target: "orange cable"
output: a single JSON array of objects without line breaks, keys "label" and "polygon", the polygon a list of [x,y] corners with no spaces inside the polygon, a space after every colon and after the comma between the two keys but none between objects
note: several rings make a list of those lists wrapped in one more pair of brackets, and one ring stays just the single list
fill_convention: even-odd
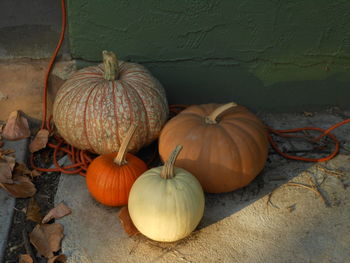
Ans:
[{"label": "orange cable", "polygon": [[[306,127],[302,128],[283,130],[274,130],[270,128],[268,128],[268,139],[273,149],[279,154],[285,158],[295,160],[310,162],[323,162],[331,159],[337,155],[339,151],[340,145],[340,144],[336,137],[330,133],[326,134],[326,130],[320,128],[312,127]],[[325,136],[327,136],[332,139],[335,144],[335,148],[332,153],[331,152],[328,156],[321,158],[310,158],[302,157],[291,155],[285,153],[280,150],[277,144],[273,139],[271,135],[271,134],[275,134],[281,137],[288,137],[283,133],[293,133],[302,131],[306,131],[304,130],[313,130],[323,132],[322,135],[312,140],[313,141],[318,141]],[[289,135],[287,136],[291,138],[292,137],[299,138],[302,136],[294,135]]]},{"label": "orange cable", "polygon": [[[56,137],[58,144],[47,143],[49,147],[54,149],[53,156],[53,162],[56,168],[45,168],[37,167],[34,162],[34,156],[35,155],[31,154],[30,161],[33,168],[39,171],[46,172],[52,172],[57,171],[69,174],[74,174],[79,173],[83,175],[85,174],[82,171],[87,169],[87,167],[91,159],[85,151],[80,150],[76,150],[73,146],[63,147],[62,144],[66,144],[63,139]],[[50,74],[59,51],[63,43],[65,34],[66,26],[66,12],[65,1],[61,0],[61,10],[62,12],[61,29],[59,40],[51,58],[49,62],[47,70],[45,76],[43,94],[43,113],[42,120],[41,129],[46,129],[51,132],[51,125],[50,125],[52,117],[51,115],[47,121],[47,100],[48,82]],[[57,160],[57,154],[60,150],[68,154],[69,159],[71,160],[73,164],[63,167],[60,166]],[[75,155],[75,154],[77,154],[77,159]]]},{"label": "orange cable", "polygon": [[60,49],[62,45],[64,39],[66,27],[66,15],[65,0],[61,0],[61,11],[62,15],[61,22],[61,31],[58,43],[52,56],[51,57],[45,76],[44,86],[43,99],[43,111],[42,124],[41,129],[45,128],[50,129],[48,125],[46,120],[47,116],[47,98],[48,82],[51,70],[52,70],[55,60]]}]

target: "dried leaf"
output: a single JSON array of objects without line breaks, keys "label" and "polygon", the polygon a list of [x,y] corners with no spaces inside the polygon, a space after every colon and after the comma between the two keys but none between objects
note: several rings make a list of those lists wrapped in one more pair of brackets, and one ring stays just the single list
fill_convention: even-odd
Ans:
[{"label": "dried leaf", "polygon": [[30,171],[27,166],[23,163],[17,163],[16,170],[21,172],[23,175],[27,175],[30,174]]},{"label": "dried leaf", "polygon": [[312,117],[315,115],[313,114],[315,113],[311,112],[304,111],[303,114],[305,117]]},{"label": "dried leaf", "polygon": [[22,116],[21,115],[20,111],[13,111],[15,112],[11,112],[9,117],[4,128],[3,127],[2,135],[5,139],[10,140],[18,140],[29,137],[30,136],[30,132],[28,122],[26,118]]},{"label": "dried leaf", "polygon": [[52,224],[37,225],[29,235],[30,241],[37,250],[39,254],[40,254],[47,258],[51,258],[54,256],[53,252],[57,252],[60,248],[60,244],[63,237],[64,237],[63,232],[63,226],[57,222]]},{"label": "dried leaf", "polygon": [[15,153],[15,150],[11,149],[0,149],[0,154],[3,155],[7,155]]},{"label": "dried leaf", "polygon": [[[3,148],[4,142],[0,141],[0,149],[2,146]],[[1,134],[0,136],[0,140],[1,140]]]},{"label": "dried leaf", "polygon": [[118,217],[125,231],[129,236],[133,236],[140,233],[134,225],[131,219],[129,213],[128,208],[127,206],[123,206],[118,213]]},{"label": "dried leaf", "polygon": [[41,175],[41,172],[40,172],[36,170],[32,170],[30,174],[31,177],[36,177]]},{"label": "dried leaf", "polygon": [[15,166],[16,162],[16,161],[15,157],[6,155],[1,153],[0,154],[0,159],[1,159],[7,162],[11,170],[12,172]]},{"label": "dried leaf", "polygon": [[24,198],[31,197],[36,193],[36,189],[34,185],[27,176],[22,176],[22,173],[15,168],[13,174],[13,184],[1,183],[0,182],[0,186],[1,186],[12,195],[17,198]]},{"label": "dried leaf", "polygon": [[12,177],[12,172],[10,167],[8,163],[2,160],[0,160],[0,183],[14,184]]},{"label": "dried leaf", "polygon": [[67,262],[67,258],[64,254],[60,254],[62,255],[54,256],[54,257],[49,259],[47,262],[48,263],[54,263],[58,262],[59,263],[63,263]]},{"label": "dried leaf", "polygon": [[19,263],[33,263],[33,260],[29,254],[24,254],[20,255]]},{"label": "dried leaf", "polygon": [[44,224],[48,222],[52,219],[54,218],[56,219],[61,218],[71,213],[72,212],[71,209],[62,202],[54,208],[49,211],[47,215],[43,218],[42,223]]},{"label": "dried leaf", "polygon": [[25,164],[21,163],[17,163],[16,169],[17,169],[22,172],[23,175],[27,175],[31,177],[36,177],[41,175],[41,173],[39,171],[35,170],[30,170]]},{"label": "dried leaf", "polygon": [[39,130],[34,139],[30,144],[29,147],[31,153],[33,153],[42,149],[45,148],[48,142],[49,131],[45,129],[40,129],[42,130]]},{"label": "dried leaf", "polygon": [[30,220],[37,223],[40,223],[42,219],[42,216],[40,212],[40,207],[36,201],[35,198],[32,197],[29,202],[28,205],[26,213],[26,216],[27,220]]}]

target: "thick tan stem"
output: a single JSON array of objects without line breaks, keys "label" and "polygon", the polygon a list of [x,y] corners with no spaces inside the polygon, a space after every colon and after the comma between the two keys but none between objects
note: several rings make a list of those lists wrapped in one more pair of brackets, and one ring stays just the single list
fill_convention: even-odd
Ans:
[{"label": "thick tan stem", "polygon": [[102,53],[103,57],[103,61],[105,70],[104,73],[104,77],[106,80],[113,81],[117,79],[119,74],[119,68],[117,58],[115,54],[111,51],[106,51],[105,49]]},{"label": "thick tan stem", "polygon": [[174,165],[179,154],[183,147],[181,145],[177,145],[175,149],[173,151],[168,159],[165,163],[161,172],[160,176],[165,179],[170,179],[174,177]]},{"label": "thick tan stem", "polygon": [[214,124],[217,123],[217,118],[223,113],[229,109],[230,109],[234,107],[238,106],[235,102],[231,102],[226,104],[225,104],[221,106],[214,110],[211,114],[206,117],[206,123],[210,124]]},{"label": "thick tan stem", "polygon": [[114,159],[114,161],[117,165],[121,166],[127,163],[125,159],[126,153],[127,153],[127,149],[136,130],[137,126],[137,125],[133,124],[129,129],[120,147],[117,155]]}]

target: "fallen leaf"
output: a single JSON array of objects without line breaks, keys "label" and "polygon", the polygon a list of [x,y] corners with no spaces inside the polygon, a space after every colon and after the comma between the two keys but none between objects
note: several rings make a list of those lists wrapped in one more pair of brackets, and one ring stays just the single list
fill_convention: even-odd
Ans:
[{"label": "fallen leaf", "polygon": [[40,207],[36,201],[34,197],[32,197],[29,202],[28,205],[26,213],[26,216],[27,220],[30,220],[37,223],[40,223],[42,219],[42,216],[40,212]]},{"label": "fallen leaf", "polygon": [[45,129],[40,129],[42,130],[39,130],[34,139],[30,144],[29,147],[30,152],[33,153],[46,147],[46,146],[48,142],[49,131]]},{"label": "fallen leaf", "polygon": [[17,163],[16,169],[21,172],[22,172],[22,174],[26,175],[30,173],[30,171],[27,166],[23,163]]},{"label": "fallen leaf", "polygon": [[11,149],[0,149],[0,153],[3,155],[7,155],[15,153],[15,150]]},{"label": "fallen leaf", "polygon": [[140,233],[134,225],[131,219],[129,213],[128,208],[127,206],[123,206],[118,213],[118,217],[125,231],[129,236],[133,236]]},{"label": "fallen leaf", "polygon": [[30,176],[32,177],[36,177],[41,175],[41,172],[38,171],[34,169],[33,171],[32,169]]},{"label": "fallen leaf", "polygon": [[0,182],[0,186],[1,186],[12,195],[17,198],[24,198],[31,197],[36,193],[36,189],[34,185],[28,177],[22,175],[22,173],[15,168],[14,170],[12,180],[13,178],[13,184],[1,183]]},{"label": "fallen leaf", "polygon": [[36,225],[32,232],[29,235],[30,241],[37,250],[39,254],[40,254],[47,258],[51,258],[54,256],[53,252],[57,252],[60,248],[60,244],[63,237],[64,237],[63,232],[63,226],[57,222],[52,224],[47,224],[39,225],[41,224]]},{"label": "fallen leaf", "polygon": [[[0,140],[2,140],[2,132],[5,125],[5,123],[0,123]],[[1,147],[2,147],[2,146],[1,145]]]},{"label": "fallen leaf", "polygon": [[41,173],[39,171],[35,170],[30,170],[25,164],[21,163],[17,163],[16,169],[17,169],[23,173],[23,175],[29,175],[31,177],[36,177],[41,175]]},{"label": "fallen leaf", "polygon": [[19,263],[33,263],[33,260],[29,254],[22,254],[21,256],[20,254]]},{"label": "fallen leaf", "polygon": [[54,263],[58,262],[59,263],[63,263],[67,262],[67,257],[63,254],[59,254],[61,255],[55,256],[54,257],[49,259],[47,262],[48,263]]},{"label": "fallen leaf", "polygon": [[[5,142],[0,141],[0,148],[3,147],[4,143]],[[0,135],[0,139],[1,141],[1,137]]]},{"label": "fallen leaf", "polygon": [[11,170],[12,172],[15,166],[16,162],[16,161],[15,157],[6,155],[1,153],[0,154],[0,159],[1,159],[7,162]]},{"label": "fallen leaf", "polygon": [[29,137],[30,136],[30,132],[28,122],[26,118],[22,116],[21,115],[20,111],[13,111],[15,112],[11,112],[4,128],[3,127],[2,135],[5,139],[10,140],[18,140]]},{"label": "fallen leaf", "polygon": [[303,114],[305,117],[312,117],[315,115],[313,114],[315,113],[311,112],[304,111]]},{"label": "fallen leaf", "polygon": [[54,218],[56,219],[61,218],[71,213],[71,209],[62,202],[54,208],[49,211],[47,215],[43,218],[42,223],[44,224],[48,222],[52,219]]},{"label": "fallen leaf", "polygon": [[2,160],[0,160],[0,183],[14,184],[12,177],[12,172],[10,167],[8,163]]}]

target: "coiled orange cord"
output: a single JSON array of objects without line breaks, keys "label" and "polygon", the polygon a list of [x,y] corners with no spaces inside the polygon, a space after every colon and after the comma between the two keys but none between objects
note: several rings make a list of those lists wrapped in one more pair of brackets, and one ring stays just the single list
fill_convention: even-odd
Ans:
[{"label": "coiled orange cord", "polygon": [[[92,160],[88,153],[85,151],[76,149],[72,146],[67,144],[63,139],[55,135],[54,137],[58,144],[48,143],[47,146],[53,149],[53,161],[56,168],[43,168],[35,166],[34,158],[34,154],[31,154],[30,159],[32,168],[44,172],[62,172],[68,174],[78,174],[85,175],[85,173],[89,164]],[[42,120],[41,129],[46,129],[50,132],[52,131],[51,124],[52,115],[47,121],[47,102],[48,80],[56,58],[59,51],[62,45],[64,39],[66,27],[66,12],[65,1],[61,0],[61,10],[62,14],[61,25],[61,31],[58,43],[53,54],[51,58],[45,75],[43,95],[43,113]],[[57,160],[57,153],[60,151],[67,153],[69,158],[73,164],[63,167],[60,166]]]},{"label": "coiled orange cord", "polygon": [[[350,122],[350,118],[334,125],[326,130],[319,128],[311,127],[283,130],[276,130],[268,127],[268,138],[271,145],[277,153],[286,158],[296,160],[311,162],[323,162],[331,159],[339,153],[340,144],[336,137],[329,132],[340,126]],[[290,155],[283,152],[278,148],[278,146],[271,136],[273,134],[283,137],[301,137],[305,138],[305,136],[295,135],[288,135],[288,133],[297,133],[297,132],[308,130],[318,131],[322,133],[320,136],[309,140],[316,142],[326,136],[333,140],[335,144],[335,149],[328,156],[321,158],[308,158]],[[54,138],[57,143],[48,143],[47,146],[53,149],[53,162],[56,168],[43,168],[35,166],[34,158],[34,154],[32,154],[30,159],[33,169],[44,172],[60,172],[68,174],[79,174],[84,176],[89,164],[93,160],[91,154],[86,151],[77,149],[65,142],[61,137],[54,135]],[[51,124],[52,115],[47,121],[47,101],[48,79],[58,53],[62,45],[64,38],[66,26],[66,12],[65,1],[61,0],[62,20],[60,37],[54,52],[50,60],[45,76],[43,96],[43,113],[41,129],[46,129],[50,132],[52,131]],[[67,154],[72,164],[67,166],[61,167],[57,160],[57,155],[60,150]],[[170,105],[170,116],[175,116],[187,107],[187,105],[178,104],[174,105]]]}]

